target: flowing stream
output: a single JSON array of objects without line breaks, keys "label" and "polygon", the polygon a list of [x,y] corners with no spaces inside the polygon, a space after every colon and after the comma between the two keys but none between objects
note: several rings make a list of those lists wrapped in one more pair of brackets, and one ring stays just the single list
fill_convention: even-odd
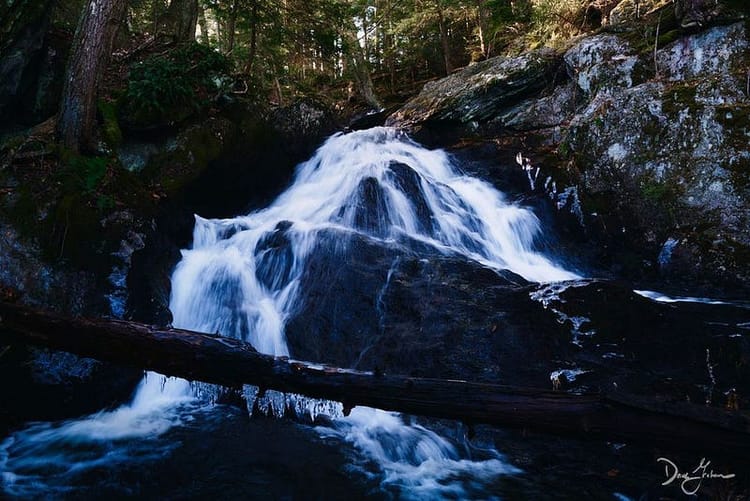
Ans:
[{"label": "flowing stream", "polygon": [[[393,128],[378,128],[332,136],[311,159],[299,166],[293,184],[267,208],[231,219],[207,220],[196,216],[193,247],[184,251],[172,277],[171,308],[174,326],[247,340],[261,352],[276,355],[291,355],[284,330],[307,299],[304,277],[312,255],[331,250],[321,243],[320,234],[337,235],[337,250],[345,256],[352,234],[383,247],[404,247],[418,253],[421,248],[475,262],[493,270],[508,270],[532,282],[558,282],[580,278],[535,250],[542,230],[532,211],[509,202],[503,194],[484,181],[461,173],[443,151],[424,149]],[[77,420],[60,423],[36,423],[12,435],[0,445],[0,468],[5,494],[24,497],[42,492],[68,492],[71,478],[103,462],[148,460],[170,454],[170,442],[160,439],[168,429],[185,425],[201,413],[211,412],[212,387],[149,373],[137,390],[132,402],[119,408]],[[346,418],[337,404],[270,392],[259,399],[255,388],[244,389],[250,408],[280,415],[290,407],[313,418],[322,413],[332,417],[330,424],[315,428],[322,438],[350,445],[352,472],[364,475],[403,498],[484,497],[497,477],[521,472],[506,462],[498,451],[461,445],[417,424],[409,424],[399,414],[358,407]]]}]

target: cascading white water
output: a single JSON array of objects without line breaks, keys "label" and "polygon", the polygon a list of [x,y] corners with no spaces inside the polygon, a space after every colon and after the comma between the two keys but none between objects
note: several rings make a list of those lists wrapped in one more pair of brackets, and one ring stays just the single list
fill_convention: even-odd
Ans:
[{"label": "cascading white water", "polygon": [[[533,281],[558,281],[579,278],[534,251],[534,240],[540,230],[539,221],[530,210],[508,203],[502,194],[487,183],[458,172],[444,152],[425,150],[394,129],[377,128],[331,137],[308,162],[299,165],[294,184],[269,207],[242,217],[220,220],[196,219],[193,248],[184,252],[172,278],[173,291],[170,305],[176,327],[219,333],[251,342],[259,351],[276,355],[289,355],[284,336],[285,325],[304,296],[301,281],[307,256],[316,251],[317,235],[322,229],[357,234],[385,243],[409,237],[447,253],[458,254],[496,269],[507,269]],[[404,425],[396,414],[359,408],[348,418],[338,417],[336,427],[323,432],[349,441],[384,470],[384,484],[395,484],[406,490],[401,496],[422,496],[460,495],[464,487],[447,479],[465,474],[486,479],[518,470],[501,462],[498,456],[480,461],[463,460],[454,447],[427,429]],[[284,252],[270,252],[283,246]]]},{"label": "cascading white water", "polygon": [[[331,137],[310,160],[300,165],[293,184],[268,208],[232,219],[208,220],[196,217],[193,248],[184,251],[172,278],[171,308],[175,326],[244,339],[266,354],[289,355],[284,329],[306,294],[300,287],[307,258],[315,251],[322,230],[361,235],[386,246],[407,240],[420,242],[446,254],[459,255],[497,270],[509,270],[533,282],[553,282],[579,278],[534,250],[534,241],[541,231],[538,219],[530,210],[514,205],[488,183],[460,173],[444,152],[424,149],[393,128],[377,128]],[[336,416],[335,426],[322,433],[339,437],[355,445],[371,461],[376,461],[382,470],[384,484],[400,486],[402,496],[462,496],[461,478],[489,479],[518,470],[502,462],[494,450],[481,461],[470,461],[446,440],[423,428],[404,425],[397,414],[358,408],[347,418]],[[187,383],[169,379],[176,391],[165,395],[160,387],[164,382],[154,375],[142,384],[132,405],[48,430],[30,428],[14,435],[0,446],[0,469],[4,472],[6,484],[17,484],[14,472],[23,468],[23,452],[32,444],[107,436],[117,440],[123,432],[118,422],[134,429],[156,410],[170,423],[178,419],[178,406],[194,398]],[[141,428],[141,436],[160,433],[164,427]],[[317,402],[308,405],[335,411],[336,406]],[[274,408],[273,400],[264,405]]]},{"label": "cascading white water", "polygon": [[191,419],[191,415],[203,407],[193,395],[188,382],[177,378],[165,378],[159,374],[149,373],[141,382],[131,403],[110,411],[104,411],[79,419],[56,423],[42,422],[33,424],[13,434],[0,444],[0,475],[2,490],[8,495],[21,498],[55,498],[72,491],[71,484],[75,478],[98,468],[116,469],[119,465],[156,459],[165,456],[173,448],[173,444],[142,440],[155,438],[171,428]]},{"label": "cascading white water", "polygon": [[[215,220],[196,218],[193,248],[184,252],[172,279],[171,308],[175,326],[246,339],[262,352],[277,355],[289,355],[282,330],[298,301],[299,284],[306,257],[316,246],[316,232],[326,229],[361,233],[375,239],[394,240],[404,236],[419,240],[445,252],[457,253],[496,269],[508,269],[532,281],[545,282],[575,279],[580,277],[557,266],[534,250],[534,240],[540,232],[539,221],[531,211],[507,202],[502,194],[486,182],[459,173],[443,151],[423,149],[393,128],[376,128],[330,138],[309,161],[300,165],[293,185],[266,209],[233,219]],[[267,256],[267,241],[281,230],[291,249],[287,254]]]}]

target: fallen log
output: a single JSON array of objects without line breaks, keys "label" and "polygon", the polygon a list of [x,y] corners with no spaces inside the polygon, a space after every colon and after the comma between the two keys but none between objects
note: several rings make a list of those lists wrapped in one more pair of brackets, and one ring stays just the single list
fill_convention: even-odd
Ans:
[{"label": "fallen log", "polygon": [[746,413],[686,404],[667,403],[649,399],[599,394],[574,394],[455,380],[420,378],[355,371],[261,354],[243,341],[179,329],[164,329],[140,323],[109,319],[69,318],[19,305],[0,302],[0,343],[17,342],[33,344],[112,362],[145,368],[168,375],[234,387],[244,384],[342,402],[346,411],[358,405],[419,415],[564,435],[649,444],[675,450],[690,450],[745,457],[750,449],[750,416]]}]

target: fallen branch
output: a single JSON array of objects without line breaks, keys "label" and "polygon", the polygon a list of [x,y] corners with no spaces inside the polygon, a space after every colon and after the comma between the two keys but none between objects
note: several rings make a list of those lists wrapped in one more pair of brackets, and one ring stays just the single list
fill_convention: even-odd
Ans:
[{"label": "fallen branch", "polygon": [[463,381],[419,378],[354,371],[260,354],[243,341],[178,329],[162,329],[139,323],[108,319],[69,318],[9,303],[0,303],[0,341],[30,343],[108,361],[141,367],[170,375],[233,387],[245,384],[342,402],[346,410],[361,405],[419,415],[565,435],[631,442],[745,457],[750,447],[750,419],[746,413],[685,404],[665,403],[650,399],[592,394],[579,395]]}]

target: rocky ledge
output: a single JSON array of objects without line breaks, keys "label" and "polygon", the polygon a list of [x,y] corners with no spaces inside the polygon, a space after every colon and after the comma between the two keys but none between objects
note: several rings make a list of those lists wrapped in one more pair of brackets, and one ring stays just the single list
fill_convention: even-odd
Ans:
[{"label": "rocky ledge", "polygon": [[605,251],[599,256],[602,263],[625,276],[684,282],[700,287],[745,290],[750,278],[750,48],[747,14],[724,11],[708,22],[688,23],[669,5],[650,12],[636,22],[622,15],[623,22],[572,42],[564,51],[538,50],[516,57],[499,57],[468,67],[442,80],[426,85],[420,94],[388,118],[388,124],[409,129],[418,139],[435,144],[471,138],[497,143],[503,161],[521,151],[534,178],[533,189],[546,191],[559,208],[573,211],[585,234]]}]

